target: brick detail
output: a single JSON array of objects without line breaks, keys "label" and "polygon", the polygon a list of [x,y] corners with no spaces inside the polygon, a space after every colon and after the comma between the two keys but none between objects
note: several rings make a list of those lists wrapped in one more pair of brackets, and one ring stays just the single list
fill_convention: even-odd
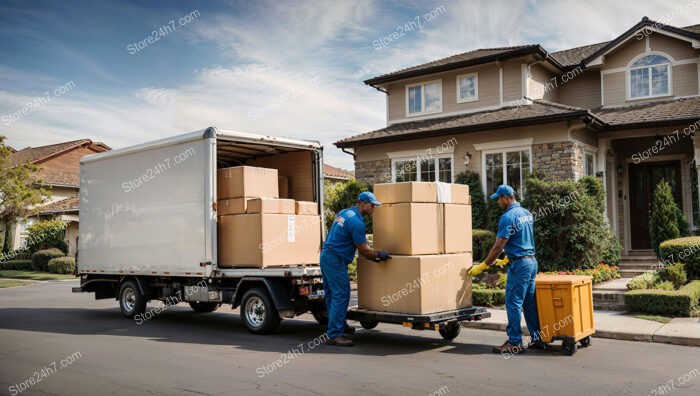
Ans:
[{"label": "brick detail", "polygon": [[381,159],[383,160],[363,161],[355,161],[355,175],[356,179],[370,185],[378,183],[384,183],[391,182],[391,159]]},{"label": "brick detail", "polygon": [[[554,179],[560,180],[573,179],[575,176],[575,172],[578,167],[577,162],[582,162],[584,158],[578,159],[579,153],[575,143],[571,142],[555,142],[557,143],[534,144],[532,147],[532,153],[533,157],[532,161],[534,170],[543,172]],[[582,150],[580,155],[583,155]]]}]

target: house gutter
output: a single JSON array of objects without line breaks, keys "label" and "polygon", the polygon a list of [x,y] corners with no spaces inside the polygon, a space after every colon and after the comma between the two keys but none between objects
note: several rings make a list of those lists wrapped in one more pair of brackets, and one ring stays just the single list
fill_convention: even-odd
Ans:
[{"label": "house gutter", "polygon": [[[345,147],[341,148],[341,151],[352,156],[355,161],[356,158],[356,154],[352,152],[347,151],[347,148],[346,149]],[[335,145],[338,147],[340,147],[340,146]]]}]

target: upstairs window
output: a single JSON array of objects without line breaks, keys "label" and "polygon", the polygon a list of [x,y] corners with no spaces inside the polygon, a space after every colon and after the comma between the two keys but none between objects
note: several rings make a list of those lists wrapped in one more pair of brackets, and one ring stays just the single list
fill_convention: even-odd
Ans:
[{"label": "upstairs window", "polygon": [[478,76],[476,72],[472,74],[457,76],[457,102],[460,103],[478,100]]},{"label": "upstairs window", "polygon": [[632,64],[629,69],[629,99],[637,99],[670,95],[670,77],[671,63],[669,59],[661,55],[648,55],[639,59]]},{"label": "upstairs window", "polygon": [[417,115],[441,112],[442,110],[442,100],[441,81],[435,81],[411,85],[406,86],[407,104],[407,115]]}]

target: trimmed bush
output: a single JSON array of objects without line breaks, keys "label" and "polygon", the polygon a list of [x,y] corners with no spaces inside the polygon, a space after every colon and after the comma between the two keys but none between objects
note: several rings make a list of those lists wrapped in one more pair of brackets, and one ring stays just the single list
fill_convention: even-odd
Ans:
[{"label": "trimmed bush", "polygon": [[657,185],[653,195],[652,202],[651,217],[649,223],[649,232],[652,248],[657,256],[660,257],[659,245],[664,241],[671,239],[677,239],[680,235],[678,227],[676,212],[678,208],[673,198],[670,186],[663,178]]},{"label": "trimmed bush", "polygon": [[68,245],[65,241],[65,228],[67,227],[67,223],[62,220],[50,220],[46,221],[42,221],[27,227],[28,238],[27,239],[27,250],[32,253],[43,250],[54,248],[60,249],[65,255],[68,251]]},{"label": "trimmed bush", "polygon": [[687,283],[687,275],[684,264],[680,263],[677,263],[667,266],[659,272],[662,280],[671,282],[674,286],[674,289],[678,289]]},{"label": "trimmed bush", "polygon": [[489,229],[495,233],[498,231],[498,223],[500,218],[506,210],[501,209],[496,200],[488,199],[487,204],[487,209],[489,224]]},{"label": "trimmed bush", "polygon": [[473,306],[486,306],[505,305],[505,290],[489,289],[484,289],[473,286],[472,294],[473,298]]},{"label": "trimmed bush", "polygon": [[602,263],[591,269],[579,269],[571,271],[556,271],[544,272],[544,274],[555,275],[582,275],[591,276],[593,279],[593,284],[597,284],[603,282],[613,279],[621,278],[619,271],[617,266],[612,266]]},{"label": "trimmed bush", "polygon": [[643,274],[634,277],[631,281],[627,283],[627,288],[630,290],[642,290],[653,289],[654,285],[660,282],[662,277],[653,271],[648,271]]},{"label": "trimmed bush", "polygon": [[672,291],[676,290],[672,282],[668,281],[663,281],[659,283],[658,283],[654,286],[652,290],[663,290]]},{"label": "trimmed bush", "polygon": [[35,252],[32,256],[32,271],[48,272],[48,262],[52,259],[61,257],[65,256],[61,250],[54,248],[50,249],[42,250]]},{"label": "trimmed bush", "polygon": [[32,260],[11,260],[4,262],[0,263],[0,270],[9,270],[28,271],[32,271]]},{"label": "trimmed bush", "polygon": [[472,233],[473,243],[473,262],[483,262],[486,258],[496,239],[496,234],[489,230],[474,229]]},{"label": "trimmed bush", "polygon": [[469,194],[471,198],[472,206],[472,229],[483,229],[486,225],[485,217],[486,207],[485,197],[482,190],[479,174],[470,170],[458,174],[455,178],[455,183],[461,184],[465,184],[469,186]]},{"label": "trimmed bush", "polygon": [[70,274],[74,273],[76,268],[75,259],[71,257],[60,257],[49,260],[48,264],[48,268],[50,273],[59,274]]},{"label": "trimmed bush", "polygon": [[665,241],[660,244],[659,249],[660,254],[659,257],[662,262],[667,265],[676,262],[681,262],[685,264],[685,269],[689,280],[700,279],[700,236],[680,238]]},{"label": "trimmed bush", "polygon": [[624,296],[625,304],[629,312],[638,312],[652,314],[682,316],[693,316],[698,314],[698,308],[700,304],[700,280],[696,280],[678,290],[671,291],[663,290],[634,290],[626,292]]}]

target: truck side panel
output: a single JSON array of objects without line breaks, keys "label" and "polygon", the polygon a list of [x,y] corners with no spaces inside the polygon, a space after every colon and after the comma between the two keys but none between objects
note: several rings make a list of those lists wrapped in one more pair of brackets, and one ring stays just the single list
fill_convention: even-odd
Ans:
[{"label": "truck side panel", "polygon": [[211,251],[207,255],[206,246],[211,246],[212,240],[207,245],[206,236],[212,237],[211,218],[206,211],[211,205],[211,172],[210,167],[212,144],[208,139],[199,139],[125,154],[120,156],[84,162],[81,166],[79,262],[79,273],[87,272],[182,276],[203,275],[205,269],[198,264],[211,259]]}]

